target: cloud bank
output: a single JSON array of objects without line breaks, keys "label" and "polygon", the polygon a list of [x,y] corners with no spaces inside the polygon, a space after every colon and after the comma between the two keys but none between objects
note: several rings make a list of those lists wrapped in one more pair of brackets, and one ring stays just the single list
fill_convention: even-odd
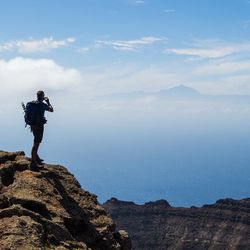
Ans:
[{"label": "cloud bank", "polygon": [[54,91],[52,92],[67,90],[71,88],[80,84],[81,80],[81,76],[80,72],[74,69],[68,69],[61,66],[56,63],[52,60],[48,59],[30,59],[19,57],[6,61],[8,60],[0,60],[0,87],[1,85],[0,98],[3,104],[6,100],[6,104],[11,102],[10,98],[11,99],[17,98],[18,96],[34,94],[38,89],[42,89],[46,91]]}]

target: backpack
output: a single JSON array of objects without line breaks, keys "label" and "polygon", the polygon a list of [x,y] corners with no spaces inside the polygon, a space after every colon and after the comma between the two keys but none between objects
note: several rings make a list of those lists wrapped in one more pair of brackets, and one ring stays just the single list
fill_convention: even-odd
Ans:
[{"label": "backpack", "polygon": [[24,118],[26,125],[39,125],[44,124],[46,123],[46,119],[43,117],[41,117],[40,107],[39,106],[39,102],[37,101],[31,101],[26,104],[26,107],[23,102],[22,105],[24,112]]}]

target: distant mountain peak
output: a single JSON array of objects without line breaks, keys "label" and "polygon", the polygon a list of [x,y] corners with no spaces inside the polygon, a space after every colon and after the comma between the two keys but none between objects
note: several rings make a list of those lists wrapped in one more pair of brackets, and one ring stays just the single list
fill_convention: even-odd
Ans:
[{"label": "distant mountain peak", "polygon": [[178,85],[170,89],[169,90],[173,89],[171,90],[175,89],[184,90],[199,92],[198,91],[192,88],[182,84],[181,84],[179,85]]},{"label": "distant mountain peak", "polygon": [[181,84],[179,85],[169,89],[164,89],[157,92],[158,95],[175,96],[185,97],[189,97],[200,96],[201,94],[196,90],[190,87]]}]

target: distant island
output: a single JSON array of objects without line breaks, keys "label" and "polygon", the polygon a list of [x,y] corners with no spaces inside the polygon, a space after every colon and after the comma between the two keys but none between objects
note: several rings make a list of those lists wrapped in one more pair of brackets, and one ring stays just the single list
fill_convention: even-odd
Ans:
[{"label": "distant island", "polygon": [[193,88],[181,84],[174,87],[167,89],[162,89],[156,92],[135,91],[129,92],[125,92],[113,93],[98,97],[97,99],[102,100],[109,100],[113,101],[117,100],[124,101],[130,101],[142,98],[149,97],[154,97],[161,101],[166,100],[182,100],[191,101],[196,100],[203,101],[207,101],[214,102],[212,101],[227,102],[241,102],[250,103],[250,95],[210,95],[201,93],[197,90]]}]

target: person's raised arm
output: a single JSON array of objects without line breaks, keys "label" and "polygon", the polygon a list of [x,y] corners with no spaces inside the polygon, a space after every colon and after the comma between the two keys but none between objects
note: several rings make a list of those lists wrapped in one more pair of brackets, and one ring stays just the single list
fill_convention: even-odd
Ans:
[{"label": "person's raised arm", "polygon": [[44,97],[44,99],[46,102],[48,106],[48,110],[49,112],[53,112],[54,110],[51,104],[50,103],[49,98],[48,97]]}]

